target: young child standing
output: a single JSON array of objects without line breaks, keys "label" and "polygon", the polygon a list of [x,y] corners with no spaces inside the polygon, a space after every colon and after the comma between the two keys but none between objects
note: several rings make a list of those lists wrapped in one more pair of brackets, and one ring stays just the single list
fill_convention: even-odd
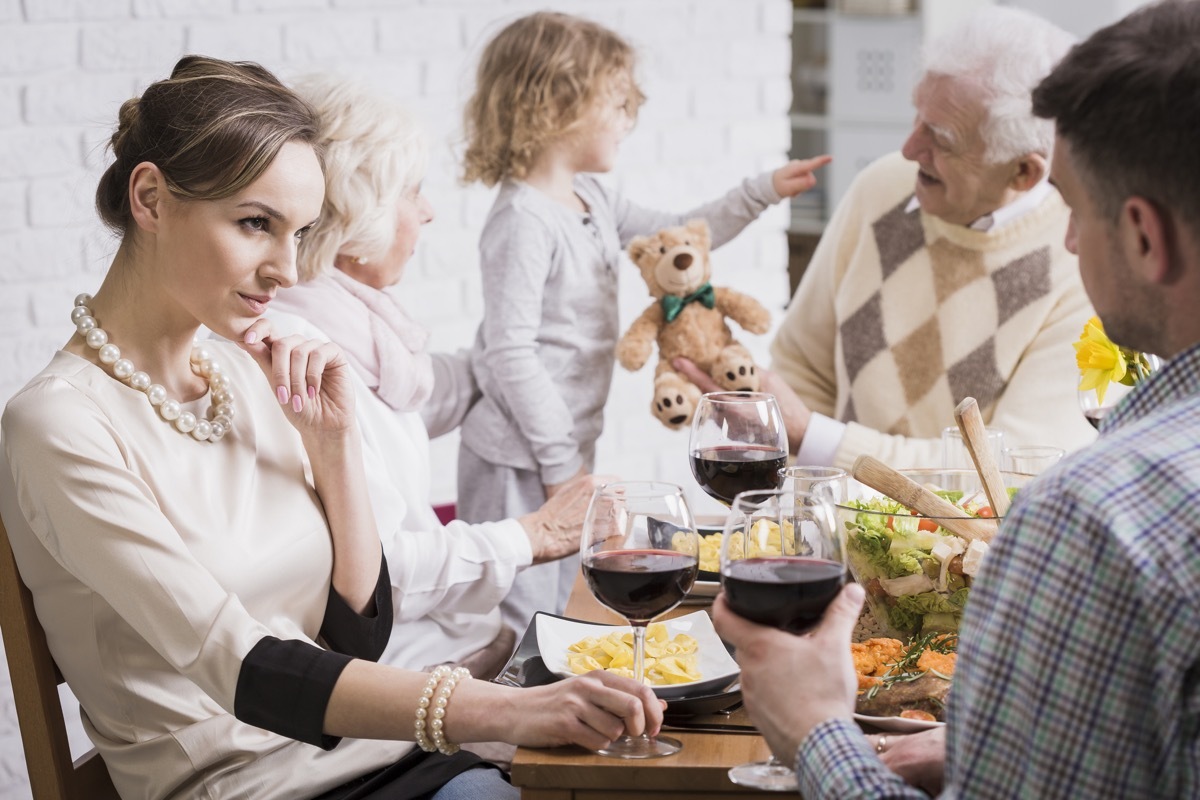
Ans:
[{"label": "young child standing", "polygon": [[[620,142],[629,133],[644,98],[634,79],[635,52],[619,35],[595,23],[561,13],[541,12],[517,19],[488,42],[479,62],[475,92],[465,108],[465,181],[501,186],[480,238],[484,312],[471,360],[483,396],[462,423],[458,476],[458,516],[472,523],[530,513],[573,476],[591,471],[614,366],[618,327],[617,267],[622,250],[633,237],[699,217],[709,222],[714,248],[730,240],[770,205],[807,190],[816,183],[811,171],[829,161],[827,157],[791,162],[773,172],[748,179],[719,199],[679,215],[641,209],[599,183],[591,174],[611,171]],[[579,561],[565,560],[524,570],[501,607],[506,623],[523,631],[537,609],[562,613]]]}]

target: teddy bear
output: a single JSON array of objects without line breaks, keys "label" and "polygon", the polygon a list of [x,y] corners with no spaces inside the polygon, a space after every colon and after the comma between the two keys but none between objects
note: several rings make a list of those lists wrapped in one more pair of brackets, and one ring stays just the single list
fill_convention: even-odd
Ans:
[{"label": "teddy bear", "polygon": [[657,342],[660,357],[655,374],[652,413],[667,427],[676,429],[689,425],[701,394],[700,389],[672,368],[671,361],[678,356],[688,357],[726,390],[756,391],[760,385],[752,355],[734,339],[725,319],[733,319],[743,330],[760,335],[768,330],[771,315],[758,301],[735,290],[711,286],[710,232],[706,221],[697,218],[681,226],[663,229],[650,236],[635,237],[626,249],[655,299],[622,336],[617,345],[616,356],[621,366],[633,372],[644,366]]}]

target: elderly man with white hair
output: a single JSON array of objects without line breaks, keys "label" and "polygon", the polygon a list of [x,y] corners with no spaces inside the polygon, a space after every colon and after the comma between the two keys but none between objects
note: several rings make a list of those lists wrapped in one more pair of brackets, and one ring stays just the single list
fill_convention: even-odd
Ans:
[{"label": "elderly man with white hair", "polygon": [[1070,212],[1047,180],[1053,137],[1052,124],[1032,116],[1030,93],[1073,43],[1071,36],[1033,14],[994,6],[981,11],[927,47],[923,74],[914,92],[915,124],[900,153],[885,156],[859,173],[829,223],[772,346],[774,374],[763,375],[767,390],[776,392],[788,423],[789,438],[799,462],[849,467],[857,456],[867,452],[898,468],[941,465],[940,431],[953,423],[953,409],[967,395],[977,398],[987,424],[1003,430],[1011,442],[1077,449],[1095,437],[1077,406],[1072,345],[1092,312],[1079,280],[1076,258],[1062,246]]}]

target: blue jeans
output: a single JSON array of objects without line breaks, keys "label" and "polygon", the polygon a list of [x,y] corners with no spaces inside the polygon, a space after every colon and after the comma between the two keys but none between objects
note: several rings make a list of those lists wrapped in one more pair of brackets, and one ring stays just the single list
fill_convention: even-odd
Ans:
[{"label": "blue jeans", "polygon": [[474,768],[461,773],[446,784],[433,795],[429,800],[518,800],[520,795],[519,789],[509,784],[497,770],[488,768]]}]

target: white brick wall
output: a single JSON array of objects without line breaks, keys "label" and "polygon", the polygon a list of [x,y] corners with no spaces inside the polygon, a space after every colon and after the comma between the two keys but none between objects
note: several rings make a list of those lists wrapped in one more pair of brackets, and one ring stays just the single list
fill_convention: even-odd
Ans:
[{"label": "white brick wall", "polygon": [[[469,345],[482,308],[475,241],[491,201],[491,192],[458,186],[452,145],[479,48],[501,21],[544,6],[589,16],[623,32],[642,54],[641,79],[649,101],[612,178],[636,203],[679,210],[719,194],[742,177],[780,164],[788,148],[790,2],[786,0],[248,0],[0,0],[0,404],[6,401],[71,334],[65,316],[75,293],[96,288],[114,247],[90,209],[95,184],[106,158],[103,149],[121,101],[168,72],[178,57],[189,52],[261,62],[285,78],[320,69],[358,76],[408,105],[431,134],[434,154],[425,187],[437,210],[402,286],[405,302],[431,331],[433,348],[449,349]],[[618,370],[598,456],[600,470],[629,477],[661,477],[692,486],[686,459],[686,433],[670,433],[649,415],[651,368],[632,375]],[[771,211],[715,257],[716,280],[756,295],[778,315],[786,295],[785,209]],[[7,672],[0,666],[0,798],[29,797]],[[434,444],[435,500],[452,500],[457,439],[448,435]],[[620,313],[626,326],[649,300],[636,271],[629,267],[622,283]],[[768,337],[742,337],[765,360]]]}]

